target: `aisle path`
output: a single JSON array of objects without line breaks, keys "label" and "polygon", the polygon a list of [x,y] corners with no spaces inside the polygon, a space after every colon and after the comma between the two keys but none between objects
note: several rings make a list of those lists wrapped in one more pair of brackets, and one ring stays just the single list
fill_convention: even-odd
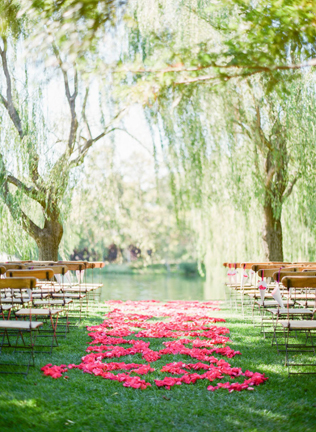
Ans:
[{"label": "aisle path", "polygon": [[[226,344],[230,342],[228,328],[223,326],[225,319],[211,316],[211,312],[220,311],[220,302],[171,301],[165,302],[153,301],[109,301],[105,303],[111,310],[106,314],[103,324],[87,327],[91,340],[86,355],[82,357],[80,364],[74,364],[55,366],[48,364],[41,369],[45,375],[55,378],[67,377],[68,369],[78,369],[85,373],[91,374],[109,380],[121,382],[124,386],[142,390],[152,387],[162,387],[168,389],[176,385],[191,384],[206,381],[206,390],[213,391],[223,388],[229,391],[253,390],[255,386],[264,383],[268,378],[258,372],[244,371],[239,367],[235,367],[223,358],[231,359],[242,353],[232,349]],[[111,360],[134,355],[135,362],[124,363]]]}]

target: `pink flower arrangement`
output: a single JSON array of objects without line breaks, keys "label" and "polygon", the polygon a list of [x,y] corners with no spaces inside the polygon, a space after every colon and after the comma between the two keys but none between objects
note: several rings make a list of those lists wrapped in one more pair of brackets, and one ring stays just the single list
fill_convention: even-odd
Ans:
[{"label": "pink flower arrangement", "polygon": [[259,282],[258,287],[260,290],[266,290],[267,288],[267,284],[266,282],[262,280],[262,281]]}]

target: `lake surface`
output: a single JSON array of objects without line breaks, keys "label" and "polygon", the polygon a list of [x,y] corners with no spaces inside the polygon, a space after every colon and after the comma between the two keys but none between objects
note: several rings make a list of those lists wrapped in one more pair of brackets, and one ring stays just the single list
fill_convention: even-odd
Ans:
[{"label": "lake surface", "polygon": [[[102,282],[103,286],[101,296],[101,300],[188,300],[198,300],[202,301],[213,300],[220,300],[225,298],[224,284],[225,282],[225,273],[221,271],[217,277],[211,277],[207,280],[197,277],[185,277],[174,274],[166,275],[144,274],[122,274],[104,273],[100,275],[96,272],[93,278],[94,282]],[[87,277],[87,282],[92,281],[91,277]]]}]

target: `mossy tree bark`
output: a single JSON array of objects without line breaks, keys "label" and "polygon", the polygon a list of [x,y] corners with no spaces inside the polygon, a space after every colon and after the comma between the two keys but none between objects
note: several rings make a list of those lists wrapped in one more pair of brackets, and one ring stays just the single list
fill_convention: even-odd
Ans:
[{"label": "mossy tree bark", "polygon": [[273,209],[271,200],[267,201],[264,206],[264,219],[263,236],[264,250],[265,256],[268,261],[278,261],[283,262],[284,258],[283,249],[283,239],[281,217],[275,217]]},{"label": "mossy tree bark", "polygon": [[266,139],[267,153],[265,153],[265,158],[264,183],[264,198],[263,207],[264,215],[263,230],[262,234],[265,257],[268,261],[284,261],[283,244],[283,236],[281,216],[284,202],[289,197],[298,178],[296,175],[290,182],[288,169],[289,167],[289,157],[287,148],[286,133],[277,117],[274,124],[273,136],[277,138],[273,140]]},{"label": "mossy tree bark", "polygon": [[58,251],[60,242],[62,238],[63,232],[63,227],[62,223],[57,219],[59,218],[53,219],[45,220],[44,227],[40,230],[39,234],[34,238],[38,246],[39,260],[43,261],[47,261],[51,260],[56,261],[58,260]]}]

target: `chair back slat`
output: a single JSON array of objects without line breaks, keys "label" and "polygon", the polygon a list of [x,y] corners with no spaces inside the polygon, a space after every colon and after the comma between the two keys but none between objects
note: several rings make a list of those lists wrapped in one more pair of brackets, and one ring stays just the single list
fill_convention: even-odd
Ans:
[{"label": "chair back slat", "polygon": [[299,271],[293,272],[293,270],[286,270],[282,269],[279,273],[279,271],[276,271],[273,275],[274,280],[277,281],[278,279],[281,281],[283,277],[290,276],[316,276],[316,270],[312,271],[311,271],[307,273],[303,270],[304,271]]},{"label": "chair back slat", "polygon": [[35,277],[14,277],[10,278],[0,279],[0,289],[9,289],[7,288],[14,289],[31,289],[35,287],[37,282]]},{"label": "chair back slat", "polygon": [[289,289],[290,288],[316,288],[316,276],[286,276],[282,278],[282,284]]},{"label": "chair back slat", "polygon": [[[55,274],[64,274],[68,271],[68,267],[63,265],[54,265],[50,267],[49,267],[54,273]],[[46,268],[39,266],[35,265],[37,266],[30,266],[26,269],[31,270],[42,270]]]},{"label": "chair back slat", "polygon": [[86,264],[89,262],[81,261],[59,261],[58,264],[61,265],[66,265],[68,268],[68,270],[76,271],[77,270],[85,270],[86,268]]},{"label": "chair back slat", "polygon": [[274,262],[243,262],[245,263],[241,263],[241,268],[244,268],[245,270],[249,270],[254,268],[252,267],[256,265],[261,266],[266,266],[270,267],[272,266],[277,267],[290,264],[291,263],[284,263],[278,262],[280,263]]},{"label": "chair back slat", "polygon": [[4,267],[8,270],[13,269],[23,269],[27,267],[23,264],[19,263],[0,263],[0,265]]},{"label": "chair back slat", "polygon": [[291,264],[277,263],[266,263],[264,264],[256,264],[252,266],[252,270],[257,273],[260,270],[265,269],[263,270],[270,269],[274,269],[287,268],[291,268],[295,267]]},{"label": "chair back slat", "polygon": [[14,277],[26,277],[24,278],[30,277],[34,277],[40,279],[44,279],[48,280],[53,278],[54,274],[53,270],[50,268],[40,268],[38,269],[32,269],[14,270],[10,270],[6,272],[6,276],[11,278]]},{"label": "chair back slat", "polygon": [[267,268],[258,270],[257,272],[259,277],[273,277],[273,275],[274,273],[279,271],[279,268],[275,267],[271,267],[273,268]]},{"label": "chair back slat", "polygon": [[105,263],[103,262],[93,262],[94,266],[94,268],[103,268],[105,267]]}]

